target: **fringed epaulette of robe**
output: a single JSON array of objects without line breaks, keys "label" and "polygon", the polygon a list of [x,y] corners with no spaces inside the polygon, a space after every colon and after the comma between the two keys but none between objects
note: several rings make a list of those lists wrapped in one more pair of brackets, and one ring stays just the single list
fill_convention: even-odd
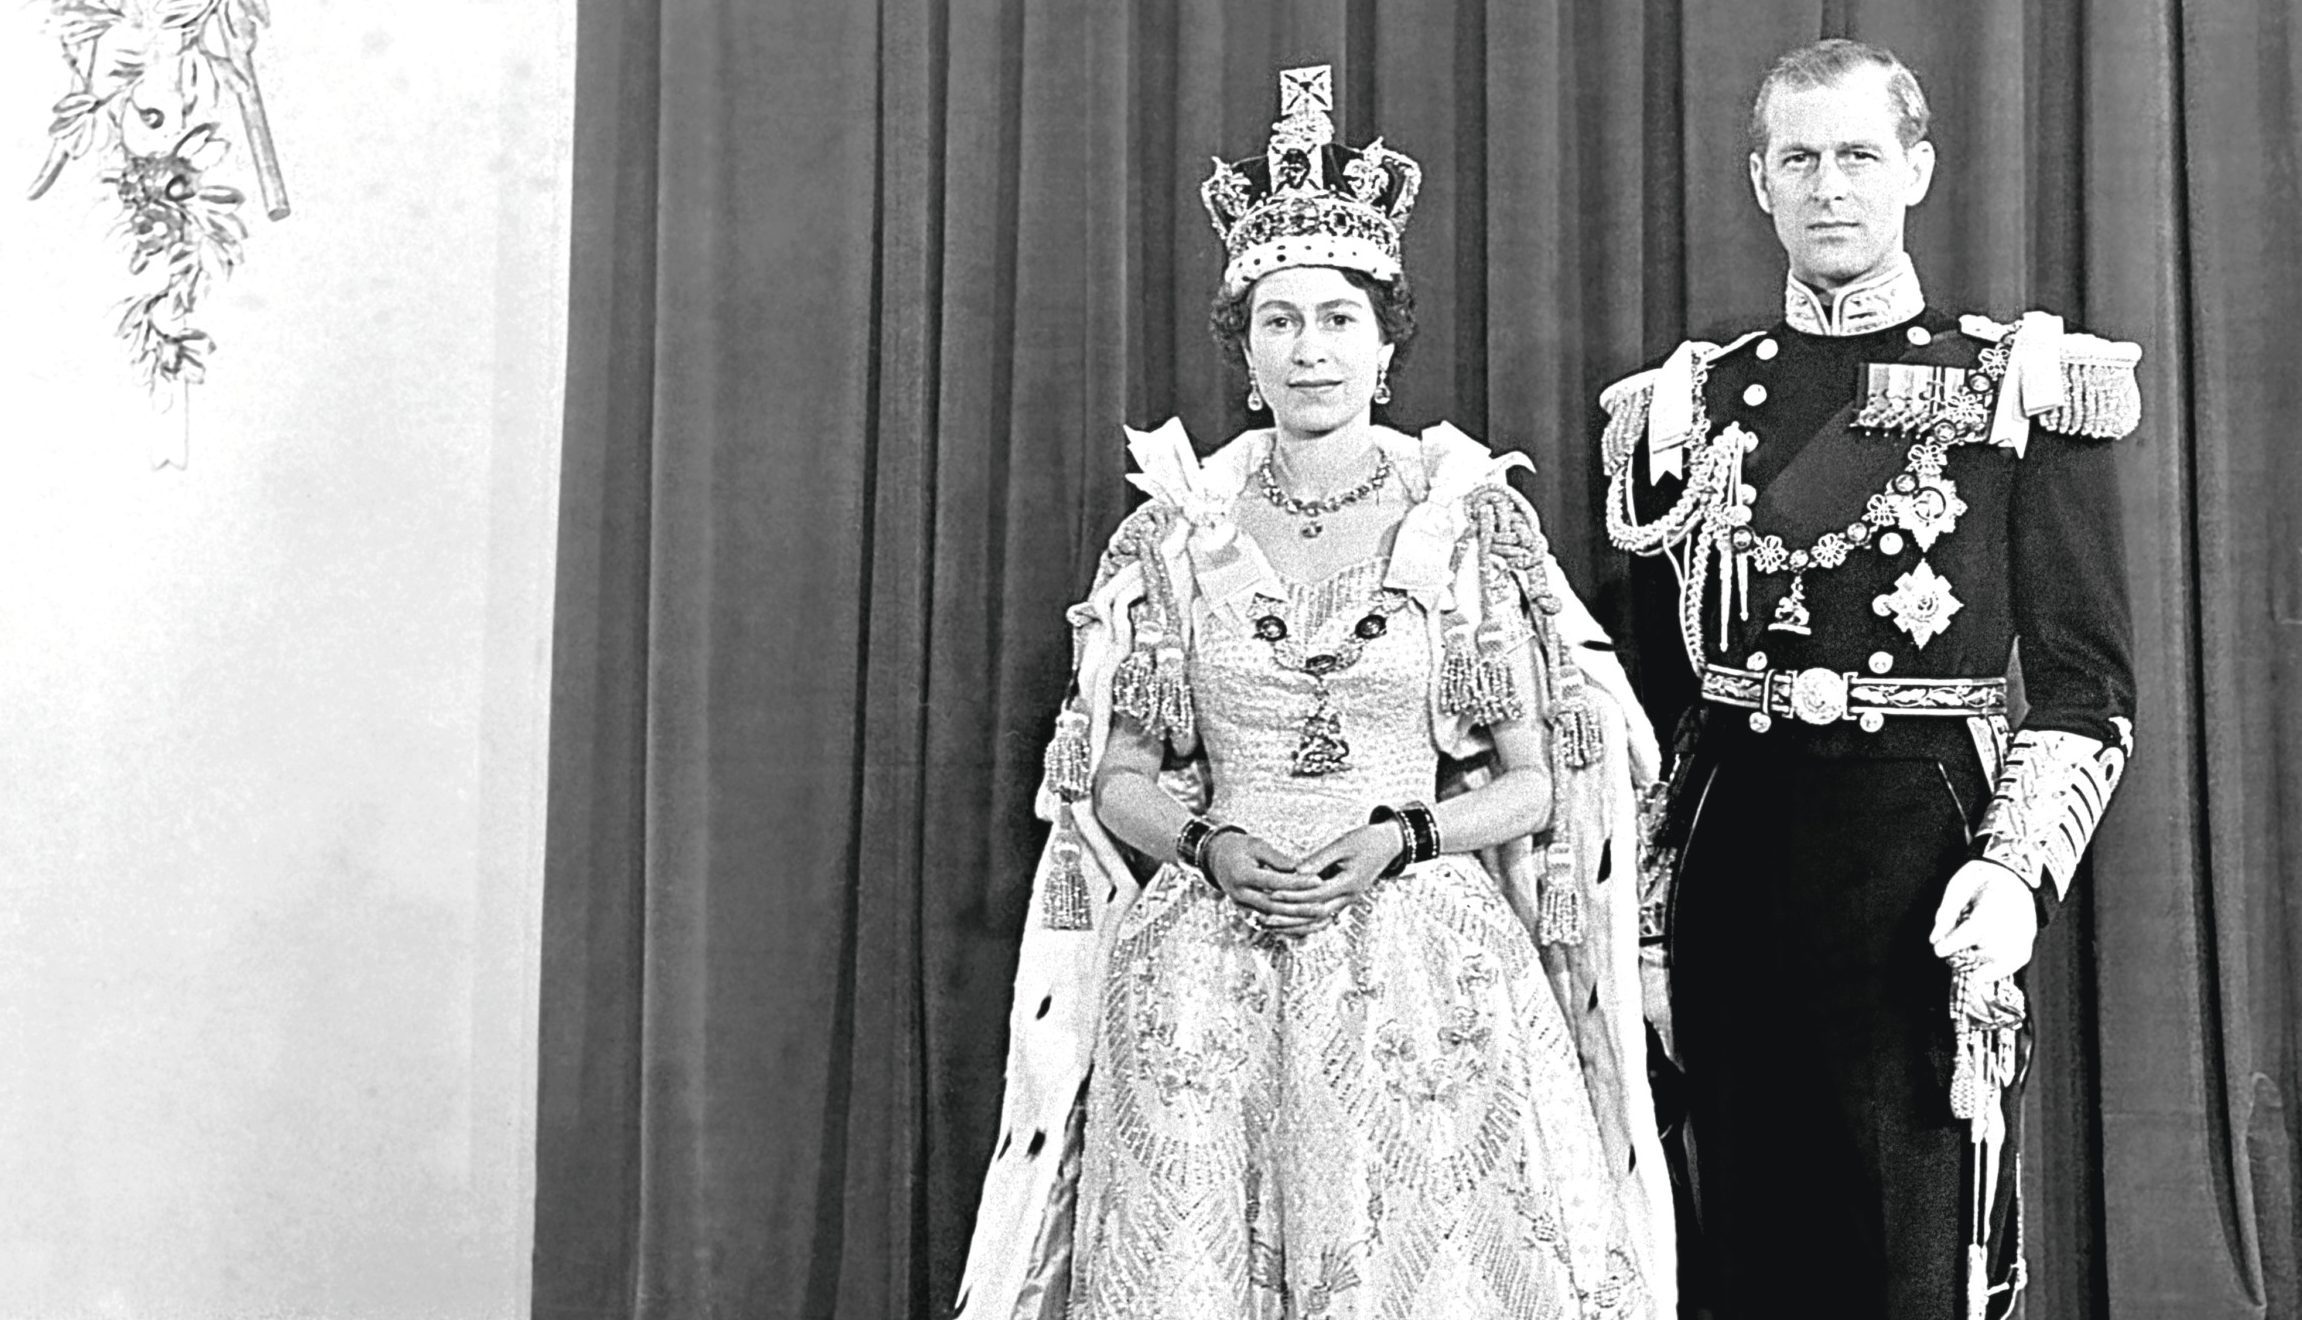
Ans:
[{"label": "fringed epaulette of robe", "polygon": [[2143,350],[2136,344],[2067,330],[2060,316],[2031,310],[2015,324],[2000,323],[1979,315],[1962,316],[1959,323],[1964,334],[1996,344],[2013,337],[2013,347],[1992,425],[1991,440],[2022,455],[2031,423],[2075,439],[2114,440],[2130,434],[2140,425],[2141,399],[2137,370]]},{"label": "fringed epaulette of robe", "polygon": [[1161,545],[1177,516],[1171,507],[1148,503],[1120,528],[1132,538],[1126,549],[1113,551],[1130,556],[1143,570],[1147,592],[1135,606],[1134,646],[1121,661],[1114,677],[1113,700],[1116,709],[1139,723],[1155,737],[1186,745],[1195,734],[1195,715],[1187,668],[1183,614]]},{"label": "fringed epaulette of robe", "polygon": [[1187,742],[1194,727],[1193,708],[1177,621],[1180,613],[1162,545],[1177,518],[1174,508],[1152,501],[1133,510],[1114,533],[1100,559],[1090,602],[1071,607],[1071,680],[1044,757],[1039,811],[1053,826],[1047,847],[1048,875],[1040,890],[1040,918],[1047,929],[1092,930],[1092,903],[1075,805],[1091,793],[1095,754],[1090,705],[1082,686],[1096,681],[1082,672],[1090,660],[1090,640],[1104,624],[1092,600],[1111,592],[1114,580],[1125,574],[1141,587],[1124,607],[1132,635],[1108,682],[1110,705],[1157,736]]},{"label": "fringed epaulette of robe", "polygon": [[[1445,638],[1440,684],[1440,708],[1483,725],[1540,714],[1547,733],[1555,795],[1576,774],[1597,764],[1602,753],[1600,725],[1580,667],[1555,622],[1563,606],[1551,584],[1549,547],[1532,508],[1514,489],[1495,483],[1477,488],[1465,500],[1466,529],[1459,552],[1475,556],[1480,608],[1475,627],[1453,613],[1443,623]],[[1556,827],[1542,853],[1534,935],[1543,944],[1576,944],[1584,940],[1590,881],[1575,843]],[[1533,649],[1528,671],[1541,690],[1535,693],[1518,692],[1513,653],[1523,646]],[[1554,823],[1566,820],[1554,801]]]}]

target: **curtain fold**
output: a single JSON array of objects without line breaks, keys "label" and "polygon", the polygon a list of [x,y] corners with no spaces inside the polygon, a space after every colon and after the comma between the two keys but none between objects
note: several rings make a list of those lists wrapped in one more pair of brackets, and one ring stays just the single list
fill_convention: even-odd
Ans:
[{"label": "curtain fold", "polygon": [[2287,439],[2302,397],[2281,336],[2302,319],[2295,14],[2283,0],[1862,0],[1580,5],[1563,0],[882,0],[878,5],[580,0],[573,262],[547,857],[535,1301],[538,1317],[921,1316],[948,1306],[997,1116],[1006,996],[1039,828],[1029,802],[1067,659],[1062,615],[1131,499],[1119,428],[1180,415],[1204,447],[1245,425],[1241,384],[1204,329],[1221,250],[1196,197],[1210,156],[1255,150],[1275,115],[1278,68],[1332,62],[1344,137],[1382,136],[1427,171],[1406,246],[1423,332],[1395,379],[1394,424],[1447,421],[1537,462],[1532,493],[1568,574],[1604,616],[1620,617],[1623,568],[1602,535],[1594,395],[1689,335],[1716,337],[1778,316],[1781,252],[1749,196],[1743,144],[1749,93],[1773,54],[1819,35],[1853,35],[1897,48],[1927,83],[1943,162],[1910,239],[1933,302],[2007,317],[2039,304],[2144,347],[2144,430],[2119,451],[2143,698],[2137,753],[2082,891],[2039,951],[2040,1056],[2028,1112],[2031,1317],[2300,1315],[2302,964],[2302,453]]}]

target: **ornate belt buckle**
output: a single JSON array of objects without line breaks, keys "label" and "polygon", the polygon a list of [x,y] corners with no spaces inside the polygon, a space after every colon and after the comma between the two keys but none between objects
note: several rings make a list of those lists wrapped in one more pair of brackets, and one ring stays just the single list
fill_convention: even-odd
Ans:
[{"label": "ornate belt buckle", "polygon": [[1793,714],[1802,721],[1817,725],[1830,724],[1845,718],[1848,707],[1848,680],[1842,672],[1815,666],[1801,671],[1793,679],[1790,695]]}]

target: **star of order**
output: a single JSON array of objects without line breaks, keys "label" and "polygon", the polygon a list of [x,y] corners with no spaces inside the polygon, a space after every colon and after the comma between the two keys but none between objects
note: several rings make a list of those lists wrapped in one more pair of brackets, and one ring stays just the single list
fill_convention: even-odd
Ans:
[{"label": "star of order", "polygon": [[1893,592],[1877,596],[1873,603],[1877,613],[1891,618],[1896,627],[1910,635],[1915,646],[1921,648],[1947,628],[1951,617],[1964,606],[1952,592],[1951,584],[1923,560],[1917,567],[1901,575]]},{"label": "star of order", "polygon": [[1923,552],[1929,550],[1938,537],[1954,531],[1959,516],[1967,512],[1968,506],[1956,493],[1955,484],[1945,476],[1921,477],[1915,491],[1901,500],[1897,509],[1899,525],[1908,530]]}]

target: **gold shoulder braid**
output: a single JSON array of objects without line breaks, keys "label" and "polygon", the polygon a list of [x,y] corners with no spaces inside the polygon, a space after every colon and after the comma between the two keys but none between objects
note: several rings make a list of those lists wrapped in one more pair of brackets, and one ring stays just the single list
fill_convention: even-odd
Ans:
[{"label": "gold shoulder braid", "polygon": [[[1125,517],[1099,559],[1094,590],[1098,594],[1128,564],[1140,564],[1145,575],[1145,599],[1128,607],[1137,620],[1135,647],[1122,661],[1114,678],[1114,706],[1139,720],[1157,736],[1175,725],[1173,712],[1182,712],[1181,730],[1188,736],[1192,708],[1178,644],[1162,673],[1163,654],[1174,631],[1167,621],[1176,617],[1158,546],[1176,516],[1172,508],[1148,502]],[[1043,888],[1041,915],[1046,929],[1091,930],[1091,909],[1081,862],[1081,844],[1074,819],[1074,805],[1091,793],[1093,768],[1090,720],[1081,697],[1080,682],[1086,634],[1097,623],[1095,606],[1082,602],[1065,612],[1071,629],[1071,680],[1043,756],[1042,811],[1051,811],[1050,873]]]},{"label": "gold shoulder braid", "polygon": [[1585,939],[1587,905],[1575,849],[1560,833],[1569,776],[1601,762],[1602,732],[1586,681],[1555,621],[1563,606],[1549,586],[1547,542],[1534,511],[1518,493],[1500,484],[1477,488],[1466,499],[1466,510],[1481,558],[1479,571],[1486,610],[1477,634],[1478,659],[1469,667],[1476,680],[1463,692],[1472,705],[1457,708],[1480,719],[1479,710],[1507,709],[1509,718],[1524,718],[1525,702],[1515,690],[1507,651],[1520,640],[1514,625],[1525,619],[1541,660],[1532,670],[1547,690],[1540,704],[1549,734],[1554,800],[1551,839],[1544,849],[1538,891],[1535,938],[1548,945],[1577,945]]},{"label": "gold shoulder braid", "polygon": [[1155,504],[1143,506],[1154,513],[1142,519],[1130,518],[1134,556],[1144,575],[1147,593],[1138,607],[1132,650],[1119,663],[1113,679],[1114,708],[1141,723],[1155,737],[1188,742],[1195,733],[1195,711],[1183,647],[1182,616],[1160,543],[1174,523],[1177,511],[1166,505]]},{"label": "gold shoulder braid", "polygon": [[1138,558],[1142,537],[1148,534],[1154,547],[1174,515],[1174,510],[1154,501],[1143,504],[1129,512],[1112,535],[1100,557],[1091,595],[1101,590],[1117,572]]},{"label": "gold shoulder braid", "polygon": [[[1562,605],[1551,590],[1547,565],[1550,551],[1534,511],[1517,492],[1501,485],[1476,489],[1469,498],[1470,514],[1482,551],[1482,582],[1489,584],[1489,601],[1496,599],[1495,586],[1516,586],[1516,593],[1507,603],[1526,612],[1543,650],[1549,685],[1548,717],[1563,764],[1579,770],[1597,762],[1602,739],[1581,672],[1553,622]],[[1507,687],[1511,679],[1508,665],[1499,665],[1499,682]]]},{"label": "gold shoulder braid", "polygon": [[[1601,401],[1612,413],[1603,457],[1609,476],[1605,516],[1610,543],[1636,556],[1668,555],[1681,585],[1680,632],[1690,662],[1699,668],[1704,658],[1699,613],[1700,577],[1715,546],[1709,521],[1713,514],[1730,517],[1743,449],[1741,433],[1731,425],[1724,436],[1713,437],[1704,397],[1714,353],[1698,345],[1689,379],[1692,424],[1682,437],[1670,437],[1689,453],[1681,494],[1666,513],[1648,522],[1637,521],[1635,494],[1635,448],[1646,438],[1654,379],[1639,385],[1626,382],[1608,390]],[[1640,419],[1637,429],[1618,436],[1612,418],[1635,415]]]},{"label": "gold shoulder braid", "polygon": [[1559,608],[1540,572],[1547,546],[1532,516],[1509,488],[1492,484],[1475,489],[1465,497],[1467,528],[1455,547],[1454,565],[1458,570],[1465,554],[1477,551],[1482,618],[1474,631],[1463,614],[1451,611],[1444,621],[1446,640],[1440,683],[1440,708],[1483,724],[1525,717],[1525,706],[1506,657],[1516,640],[1522,612],[1532,606],[1536,628]]}]

